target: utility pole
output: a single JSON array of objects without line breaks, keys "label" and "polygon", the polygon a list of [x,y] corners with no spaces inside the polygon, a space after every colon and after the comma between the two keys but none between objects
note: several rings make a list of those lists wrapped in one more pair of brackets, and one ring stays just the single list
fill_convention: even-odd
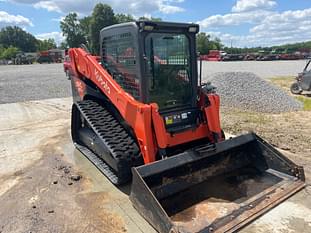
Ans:
[{"label": "utility pole", "polygon": [[231,47],[230,51],[231,49],[231,55],[233,52],[232,53],[233,49],[233,40],[231,38]]}]

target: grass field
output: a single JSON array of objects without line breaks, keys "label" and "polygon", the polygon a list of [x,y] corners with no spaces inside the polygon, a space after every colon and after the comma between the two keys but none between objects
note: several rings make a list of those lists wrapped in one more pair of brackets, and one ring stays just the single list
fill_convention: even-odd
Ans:
[{"label": "grass field", "polygon": [[291,84],[295,81],[294,77],[277,77],[279,78],[274,78],[270,79],[271,82],[276,85],[282,88],[291,95],[295,97],[298,101],[302,102],[304,106],[303,110],[307,111],[311,111],[311,98],[309,94],[309,96],[303,95],[292,95],[290,92],[290,88]]},{"label": "grass field", "polygon": [[304,110],[307,111],[311,111],[311,97],[299,96],[295,98],[300,101],[304,104]]}]

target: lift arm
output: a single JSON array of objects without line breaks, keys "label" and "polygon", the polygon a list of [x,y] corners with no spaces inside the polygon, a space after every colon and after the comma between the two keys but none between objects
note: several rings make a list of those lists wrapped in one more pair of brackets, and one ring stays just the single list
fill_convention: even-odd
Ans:
[{"label": "lift arm", "polygon": [[130,95],[123,90],[117,82],[113,80],[112,76],[99,64],[95,56],[93,56],[80,48],[73,48],[69,50],[70,58],[74,76],[79,79],[90,79],[107,97],[118,110],[129,126],[131,126],[134,131],[140,147],[145,163],[149,163],[155,161],[155,156],[157,148],[154,142],[152,127],[151,106],[137,101]]}]

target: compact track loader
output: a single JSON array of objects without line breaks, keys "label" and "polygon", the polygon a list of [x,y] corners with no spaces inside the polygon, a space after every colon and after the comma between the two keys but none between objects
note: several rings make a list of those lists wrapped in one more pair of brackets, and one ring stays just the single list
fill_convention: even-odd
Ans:
[{"label": "compact track loader", "polygon": [[139,213],[159,232],[230,232],[235,231],[304,187],[304,169],[296,165],[258,136],[252,133],[225,140],[219,121],[219,98],[211,84],[201,84],[201,77],[198,73],[196,47],[196,34],[199,30],[199,26],[195,24],[139,21],[111,26],[100,30],[100,62],[84,48],[74,48],[69,51],[71,63],[71,78],[74,102],[72,109],[72,138],[77,148],[114,184],[121,185],[132,180],[130,199]]}]

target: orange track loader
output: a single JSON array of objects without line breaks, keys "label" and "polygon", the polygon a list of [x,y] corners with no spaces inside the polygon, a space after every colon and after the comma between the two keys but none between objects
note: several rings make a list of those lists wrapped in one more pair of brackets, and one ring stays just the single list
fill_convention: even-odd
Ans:
[{"label": "orange track loader", "polygon": [[69,50],[72,71],[71,76],[74,103],[72,109],[72,138],[77,148],[114,184],[121,185],[132,180],[130,199],[139,213],[159,232],[230,232],[235,231],[304,187],[304,171],[263,140],[253,133],[226,140],[220,125],[219,116],[220,99],[210,84],[202,84],[197,71],[196,36],[200,27],[195,24],[139,21],[110,26],[100,31],[100,62],[84,48],[74,48]]}]

